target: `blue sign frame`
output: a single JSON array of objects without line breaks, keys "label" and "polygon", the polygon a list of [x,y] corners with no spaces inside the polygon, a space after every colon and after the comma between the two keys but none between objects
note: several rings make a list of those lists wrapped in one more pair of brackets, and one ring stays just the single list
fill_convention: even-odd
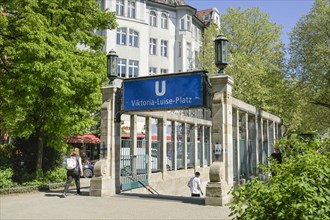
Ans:
[{"label": "blue sign frame", "polygon": [[204,107],[203,85],[206,75],[204,71],[200,72],[195,72],[179,74],[158,75],[158,76],[125,79],[123,82],[123,102],[122,111],[162,110],[192,108]]}]

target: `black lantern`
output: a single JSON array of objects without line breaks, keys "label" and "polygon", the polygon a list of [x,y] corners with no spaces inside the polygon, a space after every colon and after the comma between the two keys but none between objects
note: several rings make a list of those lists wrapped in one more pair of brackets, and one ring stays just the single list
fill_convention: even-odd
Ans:
[{"label": "black lantern", "polygon": [[118,56],[114,50],[111,50],[107,55],[107,76],[110,81],[110,82],[114,80],[118,76],[117,71],[118,61],[117,63]]},{"label": "black lantern", "polygon": [[228,65],[228,40],[223,34],[219,34],[215,40],[214,39],[215,47],[215,64],[219,69],[219,71],[218,74],[223,76],[225,67]]}]

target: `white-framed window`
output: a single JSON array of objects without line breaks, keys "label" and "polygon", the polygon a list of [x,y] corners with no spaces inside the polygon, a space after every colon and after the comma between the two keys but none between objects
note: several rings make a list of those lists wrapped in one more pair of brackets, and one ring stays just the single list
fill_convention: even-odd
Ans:
[{"label": "white-framed window", "polygon": [[178,57],[181,57],[182,55],[182,43],[180,42],[178,42]]},{"label": "white-framed window", "polygon": [[183,18],[181,19],[180,20],[180,30],[185,30],[185,19]]},{"label": "white-framed window", "polygon": [[204,15],[204,20],[209,20],[210,18],[209,14],[205,14],[207,15]]},{"label": "white-framed window", "polygon": [[187,24],[186,28],[189,32],[191,28],[191,16],[187,15]]},{"label": "white-framed window", "polygon": [[117,44],[122,45],[126,45],[126,39],[127,29],[125,28],[117,28],[117,38],[116,40]]},{"label": "white-framed window", "polygon": [[128,69],[128,77],[138,77],[139,67],[139,61],[133,60],[129,60]]},{"label": "white-framed window", "polygon": [[120,16],[124,16],[124,0],[116,0],[116,15]]},{"label": "white-framed window", "polygon": [[162,13],[161,18],[161,28],[166,29],[168,28],[168,16],[164,13]]},{"label": "white-framed window", "polygon": [[128,1],[128,14],[127,14],[129,18],[135,18],[135,1]]},{"label": "white-framed window", "polygon": [[126,67],[127,63],[126,59],[118,59],[118,66],[117,68],[118,76],[125,78],[126,76]]},{"label": "white-framed window", "polygon": [[187,42],[187,47],[186,45],[187,53],[186,55],[188,59],[189,57],[191,60],[192,56],[191,43]]},{"label": "white-framed window", "polygon": [[138,47],[139,37],[139,33],[137,31],[130,29],[129,32],[129,46],[136,47]]},{"label": "white-framed window", "polygon": [[161,72],[161,74],[167,74],[168,73],[168,69],[163,69],[162,67]]},{"label": "white-framed window", "polygon": [[149,67],[149,75],[153,75],[157,74],[157,68],[155,67]]},{"label": "white-framed window", "polygon": [[149,25],[152,26],[156,27],[157,25],[157,17],[156,12],[152,11],[150,13],[149,21]]},{"label": "white-framed window", "polygon": [[151,38],[150,37],[149,44],[149,53],[152,55],[156,55],[157,53],[157,39]]},{"label": "white-framed window", "polygon": [[164,40],[161,40],[161,56],[167,57],[168,55],[168,42]]}]

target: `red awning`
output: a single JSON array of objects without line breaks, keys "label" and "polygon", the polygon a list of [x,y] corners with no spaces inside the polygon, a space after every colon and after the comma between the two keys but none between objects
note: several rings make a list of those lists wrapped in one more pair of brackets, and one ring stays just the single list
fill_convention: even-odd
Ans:
[{"label": "red awning", "polygon": [[98,136],[93,134],[86,134],[81,136],[79,135],[71,135],[68,140],[67,143],[72,144],[100,144],[100,140]]}]

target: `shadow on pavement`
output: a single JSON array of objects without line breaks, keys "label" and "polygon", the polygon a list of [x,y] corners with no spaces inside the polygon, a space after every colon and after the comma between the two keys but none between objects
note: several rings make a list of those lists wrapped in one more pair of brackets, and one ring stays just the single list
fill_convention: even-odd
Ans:
[{"label": "shadow on pavement", "polygon": [[135,197],[151,199],[166,200],[181,201],[182,203],[186,203],[200,205],[205,205],[205,198],[199,197],[201,198],[196,198],[180,196],[166,195],[160,195],[148,194],[130,193],[121,193],[120,195],[122,196]]},{"label": "shadow on pavement", "polygon": [[[46,191],[44,196],[51,197],[57,197],[55,196],[62,198],[66,198],[63,195],[63,190],[64,190],[62,187],[61,189],[51,190]],[[80,188],[81,190],[81,194],[79,196],[89,196],[89,190],[87,191],[82,190],[84,189],[88,189],[91,187],[82,187]],[[79,195],[76,195],[76,189],[74,188],[70,189],[69,189],[67,193],[67,196],[77,196]]]}]

